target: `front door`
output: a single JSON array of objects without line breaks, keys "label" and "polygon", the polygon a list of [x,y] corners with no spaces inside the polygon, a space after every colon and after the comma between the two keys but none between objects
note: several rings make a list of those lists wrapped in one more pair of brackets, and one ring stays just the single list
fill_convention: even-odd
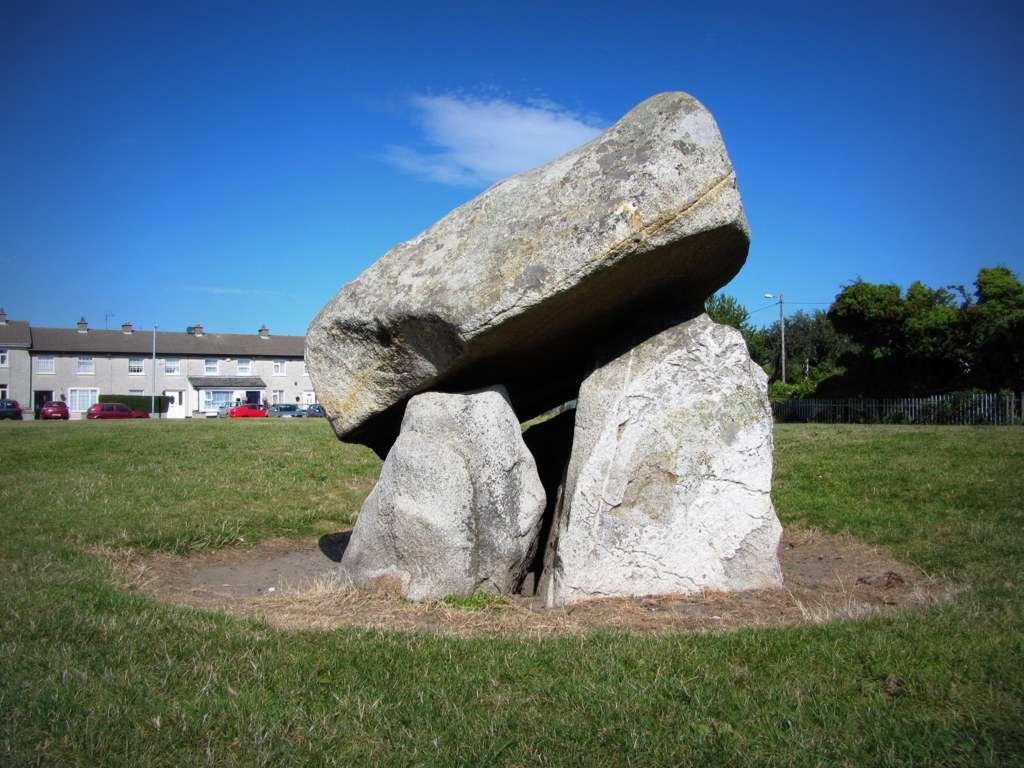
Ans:
[{"label": "front door", "polygon": [[261,391],[246,391],[246,403],[251,404],[260,404],[262,400],[261,395],[262,395]]},{"label": "front door", "polygon": [[167,418],[186,418],[186,405],[184,401],[185,392],[178,390],[165,390],[164,395],[169,398],[167,414]]},{"label": "front door", "polygon": [[37,418],[43,405],[47,402],[53,400],[53,391],[46,391],[36,390],[33,394],[33,400],[34,412]]}]

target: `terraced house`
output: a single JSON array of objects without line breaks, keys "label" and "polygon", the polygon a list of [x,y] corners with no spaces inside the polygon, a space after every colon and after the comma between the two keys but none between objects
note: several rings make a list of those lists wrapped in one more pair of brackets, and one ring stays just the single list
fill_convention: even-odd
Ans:
[{"label": "terraced house", "polygon": [[169,418],[212,417],[222,404],[237,402],[295,403],[310,404],[317,400],[304,365],[304,336],[272,336],[264,325],[254,334],[207,333],[200,324],[189,328],[184,332],[142,331],[125,322],[119,330],[92,330],[83,317],[74,328],[33,327],[26,321],[9,320],[0,308],[0,396],[19,400],[27,418],[46,400],[65,400],[74,419],[80,417],[103,394],[167,395],[170,399]]}]

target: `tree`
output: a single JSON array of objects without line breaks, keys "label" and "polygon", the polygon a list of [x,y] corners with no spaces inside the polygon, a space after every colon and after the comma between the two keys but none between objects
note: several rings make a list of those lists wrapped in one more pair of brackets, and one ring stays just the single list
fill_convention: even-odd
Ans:
[{"label": "tree", "polygon": [[731,326],[741,331],[745,331],[748,327],[749,313],[738,300],[731,296],[721,293],[716,293],[707,299],[705,308],[707,313],[715,323]]},{"label": "tree", "polygon": [[1024,285],[1011,270],[1005,267],[980,269],[976,282],[976,302],[964,309],[964,336],[968,339],[974,353],[971,360],[973,364],[972,377],[980,387],[988,389],[1024,389]]},{"label": "tree", "polygon": [[828,311],[828,317],[837,331],[852,338],[872,351],[875,356],[887,356],[898,336],[898,329],[904,317],[905,309],[899,286],[892,284],[871,284],[859,278],[854,282],[844,287]]},{"label": "tree", "polygon": [[[793,396],[802,397],[811,396],[821,382],[842,372],[840,361],[851,345],[846,337],[836,331],[826,312],[819,310],[809,313],[800,310],[786,318],[786,364],[791,392]],[[762,359],[761,364],[773,379],[777,376],[781,354],[781,335],[777,321],[760,332],[758,352]]]},{"label": "tree", "polygon": [[820,393],[844,396],[890,396],[927,395],[972,388],[993,389],[1024,387],[1024,285],[1006,266],[979,270],[973,299],[960,286],[932,289],[919,281],[912,284],[904,294],[893,284],[872,284],[860,279],[844,287],[827,313],[837,330],[850,338],[854,345],[842,359],[846,372],[827,383]]}]

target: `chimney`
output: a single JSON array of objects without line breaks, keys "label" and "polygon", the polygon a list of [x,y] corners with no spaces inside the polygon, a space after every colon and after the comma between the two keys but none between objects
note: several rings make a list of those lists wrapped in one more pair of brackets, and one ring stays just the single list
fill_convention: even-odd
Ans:
[{"label": "chimney", "polygon": [[78,333],[84,334],[88,332],[88,324],[83,316],[77,323],[77,329]]},{"label": "chimney", "polygon": [[0,306],[0,325],[7,325],[7,316],[5,310]]},{"label": "chimney", "polygon": [[203,328],[201,324],[197,324],[188,328],[188,332],[197,337],[203,336]]},{"label": "chimney", "polygon": [[269,338],[270,335],[267,326],[264,324],[259,328],[258,333],[259,337],[264,339]]},{"label": "chimney", "polygon": [[131,323],[127,321],[123,322],[121,327],[122,333],[131,335],[133,332],[133,327]]}]

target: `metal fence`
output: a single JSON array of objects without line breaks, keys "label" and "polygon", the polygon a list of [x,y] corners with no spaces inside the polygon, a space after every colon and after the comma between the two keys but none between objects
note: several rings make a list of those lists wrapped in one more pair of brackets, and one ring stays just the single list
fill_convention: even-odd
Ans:
[{"label": "metal fence", "polygon": [[995,393],[958,393],[919,398],[858,399],[820,399],[794,400],[771,405],[777,422],[926,424],[981,424],[1008,425],[1021,424],[1024,407],[1024,393],[999,394]]}]

